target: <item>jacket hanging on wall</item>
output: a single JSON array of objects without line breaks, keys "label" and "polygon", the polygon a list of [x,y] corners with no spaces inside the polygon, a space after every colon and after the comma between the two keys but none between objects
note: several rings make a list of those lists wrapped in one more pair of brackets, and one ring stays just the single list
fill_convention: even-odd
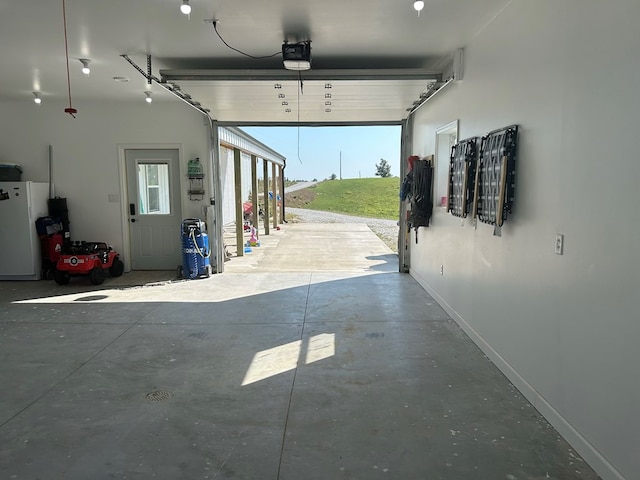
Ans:
[{"label": "jacket hanging on wall", "polygon": [[413,179],[413,170],[408,172],[403,181],[400,188],[400,198],[403,202],[412,195]]},{"label": "jacket hanging on wall", "polygon": [[417,231],[419,227],[428,227],[432,212],[433,205],[432,194],[433,166],[431,160],[417,160],[414,164],[413,173],[412,192],[410,200],[411,202],[411,210],[409,218],[409,228],[414,228],[416,232],[416,243],[417,241]]}]

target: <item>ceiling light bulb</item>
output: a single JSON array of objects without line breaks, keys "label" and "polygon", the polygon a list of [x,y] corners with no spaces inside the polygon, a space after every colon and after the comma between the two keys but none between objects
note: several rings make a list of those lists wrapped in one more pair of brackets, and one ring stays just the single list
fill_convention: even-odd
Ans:
[{"label": "ceiling light bulb", "polygon": [[82,73],[86,75],[89,75],[90,73],[90,69],[89,65],[90,61],[89,59],[79,59],[83,66],[82,69]]},{"label": "ceiling light bulb", "polygon": [[34,101],[36,104],[40,104],[42,101],[38,92],[33,92],[34,98],[35,96]]},{"label": "ceiling light bulb", "polygon": [[424,7],[424,1],[422,0],[415,0],[413,4],[414,9],[418,12],[418,16],[420,16],[420,13]]},{"label": "ceiling light bulb", "polygon": [[152,92],[150,91],[145,91],[146,99],[145,97],[145,101],[148,103],[151,103],[153,101],[152,96],[151,98]]},{"label": "ceiling light bulb", "polygon": [[180,10],[183,14],[188,15],[191,13],[191,7],[189,4],[189,0],[183,0],[181,7],[180,5]]}]

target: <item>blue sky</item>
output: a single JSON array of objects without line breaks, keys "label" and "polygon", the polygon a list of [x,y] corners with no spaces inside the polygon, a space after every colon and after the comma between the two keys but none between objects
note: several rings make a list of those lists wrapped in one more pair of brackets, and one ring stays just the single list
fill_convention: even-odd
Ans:
[{"label": "blue sky", "polygon": [[390,163],[392,175],[399,176],[400,156],[400,126],[351,126],[347,127],[241,127],[245,132],[286,157],[287,166],[284,174],[288,179],[307,180],[328,178],[334,173],[340,177],[340,152],[342,152],[342,178],[375,177],[375,165],[383,158]]}]

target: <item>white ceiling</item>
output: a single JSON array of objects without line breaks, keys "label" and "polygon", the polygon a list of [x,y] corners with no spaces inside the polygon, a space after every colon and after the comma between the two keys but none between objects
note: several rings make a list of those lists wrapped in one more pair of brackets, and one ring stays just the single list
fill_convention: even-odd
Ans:
[{"label": "white ceiling", "polygon": [[[510,0],[428,0],[420,16],[412,9],[413,0],[234,0],[189,0],[193,8],[190,19],[179,12],[180,0],[65,0],[72,104],[79,109],[83,99],[103,99],[126,102],[143,101],[146,78],[120,55],[126,55],[146,73],[148,54],[151,58],[152,74],[158,79],[187,71],[192,79],[171,81],[212,112],[211,116],[224,122],[241,124],[334,123],[371,123],[398,122],[407,115],[407,111],[449,65],[455,50],[463,47],[497,15]],[[34,91],[40,92],[44,101],[68,101],[63,14],[63,0],[0,0],[0,99],[32,101]],[[217,19],[217,29],[228,44],[254,56],[266,56],[280,51],[283,41],[312,40],[312,71],[302,73],[303,89],[301,93],[297,74],[284,70],[280,55],[260,60],[245,57],[225,46],[213,29],[210,19]],[[174,95],[155,84],[152,88],[154,101],[174,101]],[[91,58],[91,74],[87,77],[81,73],[79,58]],[[129,78],[127,83],[115,82],[113,77]],[[346,69],[357,71],[345,76]]]}]

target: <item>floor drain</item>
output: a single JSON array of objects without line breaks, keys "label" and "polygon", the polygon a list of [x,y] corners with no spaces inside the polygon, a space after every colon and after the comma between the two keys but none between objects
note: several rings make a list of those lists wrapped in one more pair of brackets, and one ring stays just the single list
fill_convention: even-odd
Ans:
[{"label": "floor drain", "polygon": [[151,392],[146,395],[146,399],[151,402],[160,402],[168,399],[172,396],[169,392],[165,391],[155,391]]},{"label": "floor drain", "polygon": [[91,301],[95,301],[102,300],[108,298],[108,296],[106,295],[91,295],[93,296],[88,296],[76,298],[74,301],[78,302],[87,301],[87,302]]}]

